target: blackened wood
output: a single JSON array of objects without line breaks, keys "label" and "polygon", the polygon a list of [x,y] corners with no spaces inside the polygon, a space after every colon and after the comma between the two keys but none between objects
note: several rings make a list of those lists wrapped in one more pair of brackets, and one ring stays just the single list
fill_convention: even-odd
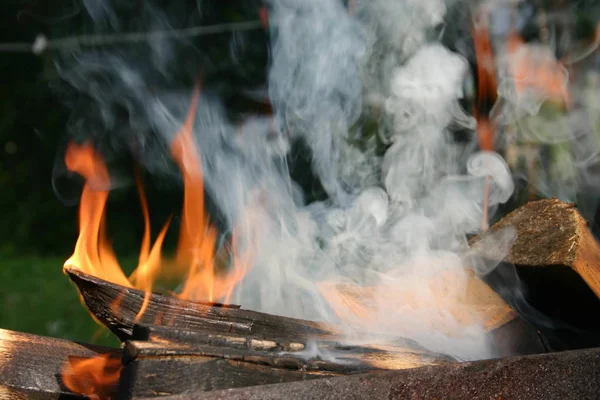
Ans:
[{"label": "blackened wood", "polygon": [[325,324],[233,308],[214,306],[179,299],[175,297],[152,293],[147,308],[139,322],[135,320],[144,300],[144,291],[128,288],[102,280],[73,269],[69,269],[65,271],[77,286],[87,306],[94,316],[104,324],[123,341],[130,338],[135,323],[169,326],[175,328],[273,335],[284,335],[290,333],[317,337],[334,333],[332,328]]},{"label": "blackened wood", "polygon": [[353,345],[335,342],[316,342],[306,344],[273,340],[248,339],[239,337],[212,336],[198,342],[141,341],[127,341],[125,347],[124,362],[146,358],[169,357],[216,357],[267,365],[276,368],[293,369],[305,371],[326,371],[345,374],[383,369],[403,369],[455,361],[443,355],[415,350],[405,347],[389,345]]},{"label": "blackened wood", "polygon": [[531,323],[520,316],[490,332],[488,335],[489,346],[494,357],[506,357],[522,355],[528,355],[545,353],[551,351],[551,347],[546,336]]},{"label": "blackened wood", "polygon": [[[332,341],[318,341],[301,338],[297,340],[270,338],[231,333],[223,334],[179,330],[165,327],[135,325],[133,336],[144,340],[131,340],[126,342],[124,350],[125,369],[121,379],[120,390],[132,397],[149,395],[153,393],[180,393],[195,390],[211,390],[320,378],[326,376],[352,374],[384,370],[416,367],[455,361],[445,356],[410,347],[411,342],[398,340],[395,345],[354,345]],[[160,379],[156,379],[157,370],[161,372]]]},{"label": "blackened wood", "polygon": [[224,333],[218,333],[207,331],[176,329],[168,327],[135,324],[131,340],[140,341],[156,342],[165,348],[179,344],[194,345],[205,345],[217,347],[226,347],[247,350],[256,350],[274,352],[294,352],[305,351],[318,345],[322,350],[339,351],[370,352],[377,348],[383,347],[399,354],[422,355],[424,359],[437,360],[452,360],[446,356],[429,351],[413,340],[390,335],[376,334],[365,334],[356,333],[351,336],[343,335],[331,335],[321,339],[310,337],[292,332],[285,335],[243,334],[234,332]]},{"label": "blackened wood", "polygon": [[[186,343],[205,344],[213,346],[235,346],[246,349],[256,348],[273,351],[293,351],[302,350],[314,344],[315,340],[304,335],[289,334],[284,337],[274,335],[272,336],[231,333],[222,333],[206,331],[191,331],[167,327],[155,326],[136,325],[133,330],[132,339],[142,341],[156,341],[166,345],[170,343]],[[526,320],[520,317],[514,319],[487,334],[492,357],[502,357],[543,353],[550,350],[548,342],[542,333]],[[363,335],[356,333],[351,337],[340,335],[332,335],[318,341],[323,345],[327,346],[331,349],[338,348],[352,349],[368,348],[379,343],[386,343],[389,349],[397,354],[405,353],[412,356],[406,358],[415,361],[414,367],[424,364],[431,364],[430,360],[443,360],[448,359],[443,355],[434,353],[423,347],[416,341],[389,335],[375,334]],[[411,355],[420,355],[421,359],[416,359]]]},{"label": "blackened wood", "polygon": [[109,354],[120,357],[120,350],[57,339],[0,329],[0,399],[35,399],[80,398],[64,387],[60,374],[71,358],[89,358],[104,354]]},{"label": "blackened wood", "polygon": [[[305,339],[338,340],[342,337],[341,331],[334,326],[315,322],[283,317],[245,310],[209,306],[152,293],[146,312],[139,322],[134,319],[144,300],[144,292],[113,284],[75,270],[67,270],[67,274],[76,284],[87,306],[93,314],[123,341],[130,340],[135,323],[148,325],[167,326],[175,330],[194,330],[206,333],[235,333],[248,336],[297,340]],[[507,346],[509,336],[513,336],[512,341],[523,341],[514,335],[530,338],[538,334],[532,325],[517,324],[509,322],[490,332],[490,343],[496,356],[504,356],[536,353],[543,350],[539,343],[534,343],[524,352],[516,352],[516,346]],[[496,337],[504,338],[502,342],[494,343]],[[525,348],[521,345],[520,351]]]},{"label": "blackened wood", "polygon": [[338,377],[330,377],[308,382],[297,382],[209,392],[190,392],[185,394],[164,397],[163,400],[272,400],[287,399],[291,400],[312,399],[345,400],[361,399],[382,400],[399,399],[437,400],[441,399],[464,400],[516,399],[521,400],[589,400],[598,399],[600,395],[600,349],[592,349],[462,363],[403,370]]},{"label": "blackened wood", "polygon": [[259,364],[212,357],[163,357],[138,359],[127,364],[122,371],[118,394],[120,399],[127,399],[143,397],[156,397],[187,392],[206,391],[276,383],[309,380],[336,375],[332,373],[281,369]]}]

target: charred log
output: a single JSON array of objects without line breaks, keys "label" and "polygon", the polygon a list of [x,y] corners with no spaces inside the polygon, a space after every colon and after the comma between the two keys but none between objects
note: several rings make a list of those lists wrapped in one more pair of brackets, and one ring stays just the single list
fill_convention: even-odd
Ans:
[{"label": "charred log", "polygon": [[308,382],[297,382],[209,392],[209,393],[196,392],[164,397],[164,400],[240,399],[249,400],[289,399],[291,400],[325,398],[332,400],[373,399],[414,399],[431,400],[438,399],[469,400],[508,399],[535,400],[562,400],[569,399],[586,400],[597,399],[600,391],[600,349],[590,349],[520,357],[433,366],[406,370],[364,374],[341,377],[330,377]]},{"label": "charred log", "polygon": [[139,290],[128,288],[99,279],[76,270],[67,270],[67,274],[77,286],[90,312],[123,341],[130,339],[135,323],[173,327],[175,329],[185,329],[216,332],[234,332],[252,334],[279,335],[292,334],[314,337],[327,336],[334,333],[334,328],[326,325],[304,320],[282,317],[231,307],[226,307],[182,300],[175,297],[152,293],[146,310],[138,322],[136,318],[144,300],[145,293]]},{"label": "charred log", "polygon": [[[328,376],[343,375],[385,370],[411,368],[453,362],[450,358],[421,349],[411,341],[399,341],[385,345],[364,345],[345,342],[311,340],[304,338],[280,338],[238,334],[214,334],[197,331],[186,331],[164,327],[147,326],[135,326],[132,337],[142,339],[127,341],[124,348],[124,371],[121,379],[120,392],[127,394],[127,398],[169,393],[174,394],[197,390],[213,390],[321,378]],[[158,372],[162,379],[155,379]]]},{"label": "charred log", "polygon": [[[344,336],[341,328],[333,325],[278,316],[240,309],[214,306],[182,300],[157,294],[151,294],[149,304],[140,321],[136,321],[136,316],[143,303],[144,295],[142,291],[124,287],[110,283],[75,270],[67,270],[68,274],[77,285],[88,308],[97,319],[103,323],[123,341],[131,339],[134,324],[170,327],[174,331],[197,331],[203,334],[237,334],[255,338],[280,338],[291,341],[318,340],[341,340]],[[523,320],[483,282],[473,275],[470,279],[470,290],[466,299],[472,312],[484,319],[493,353],[497,356],[506,356],[539,353],[547,350],[535,327]],[[461,309],[461,315],[468,315],[468,310]]]}]

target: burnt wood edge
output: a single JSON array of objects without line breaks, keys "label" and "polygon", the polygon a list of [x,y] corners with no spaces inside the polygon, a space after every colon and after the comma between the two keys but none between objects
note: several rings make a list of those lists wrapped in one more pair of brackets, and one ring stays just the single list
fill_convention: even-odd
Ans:
[{"label": "burnt wood edge", "polygon": [[16,399],[83,398],[84,397],[71,392],[64,386],[61,375],[65,365],[75,359],[90,358],[101,355],[107,355],[118,359],[122,358],[122,351],[118,349],[82,343],[60,339],[0,329],[0,398]]},{"label": "burnt wood edge", "polygon": [[97,278],[74,269],[67,269],[65,272],[76,285],[89,311],[123,341],[131,338],[133,328],[136,323],[168,326],[175,328],[247,333],[268,335],[277,333],[282,334],[292,333],[317,337],[335,334],[335,329],[327,325],[311,321],[279,316],[237,308],[222,307],[183,300],[174,297],[151,293],[146,311],[140,320],[136,322],[136,316],[144,300],[145,292],[135,289],[127,288]]},{"label": "burnt wood edge", "polygon": [[[589,349],[461,363],[402,370],[319,379],[314,381],[285,383],[207,392],[199,391],[165,397],[161,400],[278,400],[283,398],[291,400],[325,398],[329,400],[378,399],[400,399],[417,398],[423,400],[445,399],[462,400],[514,399],[525,400],[597,400],[600,392],[600,348]],[[152,397],[138,397],[139,400],[148,399]]]}]

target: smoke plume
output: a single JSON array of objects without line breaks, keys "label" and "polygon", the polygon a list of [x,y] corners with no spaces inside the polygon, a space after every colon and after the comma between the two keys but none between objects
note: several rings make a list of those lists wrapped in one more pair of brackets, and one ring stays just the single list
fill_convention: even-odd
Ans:
[{"label": "smoke plume", "polygon": [[[69,133],[78,139],[92,139],[116,152],[131,152],[149,171],[164,179],[178,176],[170,161],[169,144],[182,124],[190,104],[194,82],[200,82],[201,94],[195,113],[194,134],[201,157],[206,190],[224,218],[223,236],[232,232],[251,256],[251,268],[235,291],[233,301],[247,308],[276,314],[346,324],[349,330],[378,330],[414,340],[424,347],[463,359],[492,357],[479,321],[466,325],[445,310],[454,297],[440,299],[428,283],[434,277],[453,275],[456,294],[464,290],[471,268],[480,264],[475,258],[466,263],[467,235],[478,232],[483,218],[485,188],[488,184],[490,211],[510,198],[515,188],[508,166],[499,153],[474,151],[475,136],[466,143],[456,142],[449,128],[458,125],[472,133],[476,122],[461,106],[464,80],[469,78],[468,59],[442,45],[437,39],[440,26],[453,24],[445,18],[447,9],[467,2],[432,0],[359,0],[352,11],[340,0],[274,0],[268,3],[269,23],[268,43],[270,54],[265,80],[274,115],[247,114],[242,118],[233,118],[226,100],[260,86],[243,82],[251,73],[243,55],[262,45],[259,34],[235,32],[217,37],[229,54],[240,82],[232,92],[217,83],[223,62],[216,62],[212,37],[156,37],[136,45],[88,48],[58,55],[56,62],[62,79],[73,89]],[[198,0],[191,12],[149,1],[141,6],[106,0],[83,0],[94,32],[166,31],[217,20],[213,8]],[[514,75],[507,72],[499,77],[502,102],[495,115],[504,125],[537,113],[549,95],[533,84],[516,94]],[[308,193],[290,177],[290,151],[299,140],[310,148],[311,168],[329,197],[308,203]],[[368,324],[343,304],[348,288],[361,294],[361,303],[370,305]],[[551,63],[551,54],[541,49],[522,55],[519,51],[506,56],[505,70],[519,62],[507,58],[529,57],[540,63]],[[545,141],[571,140],[578,135],[578,128],[556,130]],[[375,109],[380,128],[374,133],[365,120]],[[566,70],[556,68],[559,89],[566,85]],[[530,121],[528,134],[542,130]],[[509,233],[498,240],[505,246],[512,238]],[[591,160],[596,154],[579,148]],[[251,8],[233,1],[233,7]],[[413,293],[409,302],[401,293]]]}]

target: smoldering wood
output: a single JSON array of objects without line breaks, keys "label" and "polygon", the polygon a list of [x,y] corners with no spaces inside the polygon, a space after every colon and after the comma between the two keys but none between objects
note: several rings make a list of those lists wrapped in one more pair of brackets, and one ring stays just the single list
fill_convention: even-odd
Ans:
[{"label": "smoldering wood", "polygon": [[340,400],[367,399],[409,399],[432,400],[444,399],[463,400],[513,399],[526,400],[588,400],[597,399],[600,392],[600,348],[562,352],[433,366],[404,370],[325,378],[306,382],[294,382],[206,392],[199,391],[163,397],[162,400],[277,400],[285,398],[291,400],[316,399]]},{"label": "smoldering wood", "polygon": [[[420,349],[410,341],[398,340],[395,344],[381,345],[352,344],[334,341],[317,341],[296,337],[279,338],[231,333],[212,333],[200,331],[186,331],[167,327],[145,326],[136,325],[132,336],[142,340],[130,340],[125,343],[123,359],[125,366],[120,385],[120,391],[127,394],[128,398],[153,395],[157,393],[179,393],[196,390],[211,390],[322,378],[326,376],[354,374],[373,371],[406,368],[453,362],[451,358]],[[160,370],[161,379],[154,378]]]},{"label": "smoldering wood", "polygon": [[109,355],[115,357],[120,357],[120,350],[29,334],[0,329],[0,399],[33,399],[84,398],[69,391],[62,382],[61,373],[65,365],[74,358],[89,358],[101,355]]},{"label": "smoldering wood", "polygon": [[[450,357],[428,351],[411,340],[399,339],[387,344],[365,344],[364,338],[355,338],[356,344],[351,341],[313,340],[295,337],[280,338],[230,333],[210,333],[198,331],[189,331],[164,327],[135,325],[133,332],[133,340],[127,341],[124,350],[125,369],[122,376],[120,390],[130,398],[142,396],[153,396],[157,393],[182,393],[192,391],[215,390],[335,376],[358,374],[367,372],[416,368],[428,365],[439,365],[457,362]],[[511,346],[520,345],[523,352],[546,351],[538,335],[522,320],[516,319],[507,324],[505,329],[494,333],[502,347],[509,347],[504,341],[511,341]],[[514,333],[524,329],[531,335],[517,335],[522,342],[513,343]],[[160,371],[161,380],[155,378]],[[320,356],[316,356],[318,347]],[[374,343],[378,338],[372,337]]]},{"label": "smoldering wood", "polygon": [[269,365],[273,367],[303,370],[326,371],[344,373],[353,373],[364,370],[409,368],[455,361],[453,358],[424,349],[417,343],[411,340],[396,338],[387,342],[379,341],[376,336],[351,339],[341,337],[339,341],[329,340],[319,340],[289,337],[284,338],[234,334],[212,334],[207,332],[175,330],[163,327],[137,327],[133,329],[135,338],[141,330],[145,332],[138,336],[144,340],[129,340],[125,346],[124,362],[142,357],[177,356],[211,356]]},{"label": "smoldering wood", "polygon": [[149,302],[146,310],[138,322],[135,317],[143,304],[145,293],[136,289],[128,288],[105,281],[70,268],[66,273],[77,286],[90,312],[124,342],[131,337],[133,327],[136,323],[154,325],[169,326],[175,329],[203,330],[217,332],[232,332],[252,334],[277,335],[293,334],[316,338],[329,336],[336,333],[334,328],[326,324],[303,320],[278,316],[247,310],[193,302],[154,293],[150,294]]},{"label": "smoldering wood", "polygon": [[166,347],[177,344],[188,345],[204,345],[235,348],[236,349],[269,351],[273,353],[284,352],[298,352],[307,351],[316,345],[323,350],[338,350],[371,351],[377,344],[388,347],[397,353],[420,354],[436,359],[447,359],[443,355],[429,351],[413,340],[390,335],[356,333],[349,335],[330,336],[323,339],[317,339],[294,333],[289,333],[282,335],[267,336],[263,334],[242,334],[233,332],[227,333],[194,330],[174,329],[170,327],[136,324],[133,329],[132,340],[137,341],[154,342]]},{"label": "smoldering wood", "polygon": [[303,381],[338,375],[333,373],[280,369],[254,363],[211,357],[193,356],[195,357],[168,357],[139,359],[129,363],[122,370],[117,399],[133,399],[141,397],[159,397],[186,392],[205,391],[287,382]]}]

